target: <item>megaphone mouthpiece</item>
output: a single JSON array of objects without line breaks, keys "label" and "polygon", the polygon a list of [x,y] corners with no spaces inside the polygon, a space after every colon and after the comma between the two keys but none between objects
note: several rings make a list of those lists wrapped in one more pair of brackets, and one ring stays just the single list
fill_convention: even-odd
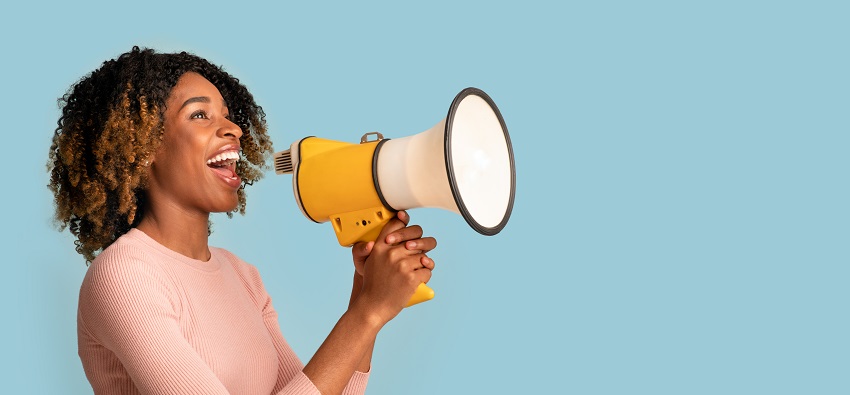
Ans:
[{"label": "megaphone mouthpiece", "polygon": [[291,152],[291,148],[274,154],[274,166],[276,174],[291,174],[293,171],[293,166]]}]

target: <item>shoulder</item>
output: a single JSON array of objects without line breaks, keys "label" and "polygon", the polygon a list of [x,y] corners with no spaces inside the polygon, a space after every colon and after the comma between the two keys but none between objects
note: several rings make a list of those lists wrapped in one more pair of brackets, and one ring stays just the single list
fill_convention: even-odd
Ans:
[{"label": "shoulder", "polygon": [[261,276],[257,268],[253,265],[246,262],[233,253],[225,249],[211,247],[210,250],[212,255],[222,261],[222,265],[225,265],[232,269],[235,274],[249,293],[254,301],[261,309],[264,308],[269,297],[264,287]]},{"label": "shoulder", "polygon": [[80,292],[80,304],[88,300],[119,299],[134,299],[145,294],[154,293],[170,293],[174,287],[174,282],[165,268],[148,247],[135,241],[129,235],[124,235],[98,255],[88,269],[82,284]]},{"label": "shoulder", "polygon": [[125,234],[108,247],[92,261],[91,265],[87,271],[86,278],[97,279],[103,277],[116,280],[144,273],[152,274],[162,271],[162,267],[158,265],[153,256],[151,249],[144,244],[135,240],[129,235]]},{"label": "shoulder", "polygon": [[261,285],[261,280],[259,272],[255,266],[246,262],[233,253],[223,248],[211,247],[210,250],[212,255],[221,259],[223,264],[227,264],[229,266],[241,277],[254,283],[258,281]]},{"label": "shoulder", "polygon": [[84,326],[99,333],[109,328],[117,328],[127,323],[147,319],[155,312],[172,312],[176,314],[181,308],[174,280],[161,261],[143,245],[125,239],[125,235],[107,248],[94,260],[87,271],[80,288],[78,308],[78,318]]}]

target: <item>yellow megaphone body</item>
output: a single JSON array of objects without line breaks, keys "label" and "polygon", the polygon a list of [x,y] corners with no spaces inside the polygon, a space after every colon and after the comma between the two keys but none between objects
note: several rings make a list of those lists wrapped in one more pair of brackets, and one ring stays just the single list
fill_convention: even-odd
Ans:
[{"label": "yellow megaphone body", "polygon": [[[510,139],[502,116],[490,97],[477,88],[466,88],[456,96],[445,119],[423,133],[397,139],[384,139],[380,133],[374,132],[363,135],[359,144],[309,137],[294,142],[289,149],[275,154],[275,167],[277,174],[292,174],[295,198],[303,214],[314,222],[331,222],[341,246],[349,246],[359,241],[374,241],[386,223],[400,210],[422,207],[442,208],[462,215],[472,228],[484,235],[495,235],[505,226],[512,210],[515,191],[515,167]],[[432,299],[435,292],[425,284],[421,284],[409,302],[408,306]]]}]

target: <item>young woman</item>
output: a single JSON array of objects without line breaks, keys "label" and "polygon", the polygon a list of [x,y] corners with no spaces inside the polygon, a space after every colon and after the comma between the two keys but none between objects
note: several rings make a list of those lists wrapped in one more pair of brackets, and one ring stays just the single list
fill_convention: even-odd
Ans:
[{"label": "young woman", "polygon": [[50,187],[55,197],[57,220],[76,236],[76,250],[91,264],[81,287],[78,316],[79,355],[95,393],[216,394],[253,394],[364,393],[374,344],[379,329],[398,314],[419,283],[429,281],[435,263],[425,254],[436,247],[436,239],[424,236],[419,226],[408,226],[408,217],[403,211],[385,227],[376,242],[360,243],[352,248],[355,273],[349,307],[305,367],[283,338],[271,300],[256,269],[226,250],[208,246],[210,212],[245,212],[245,187],[260,178],[272,147],[266,132],[265,114],[239,80],[203,59],[188,53],[163,54],[137,47],[108,62],[75,84],[60,101],[62,112],[50,151]]}]

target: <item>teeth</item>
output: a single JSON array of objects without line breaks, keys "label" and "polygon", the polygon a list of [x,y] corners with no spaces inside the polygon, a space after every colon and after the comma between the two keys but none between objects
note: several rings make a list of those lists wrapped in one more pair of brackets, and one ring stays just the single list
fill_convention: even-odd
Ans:
[{"label": "teeth", "polygon": [[228,152],[221,153],[212,158],[207,161],[207,165],[215,164],[219,162],[232,160],[237,161],[239,160],[239,156],[238,152],[234,151],[226,151]]}]

